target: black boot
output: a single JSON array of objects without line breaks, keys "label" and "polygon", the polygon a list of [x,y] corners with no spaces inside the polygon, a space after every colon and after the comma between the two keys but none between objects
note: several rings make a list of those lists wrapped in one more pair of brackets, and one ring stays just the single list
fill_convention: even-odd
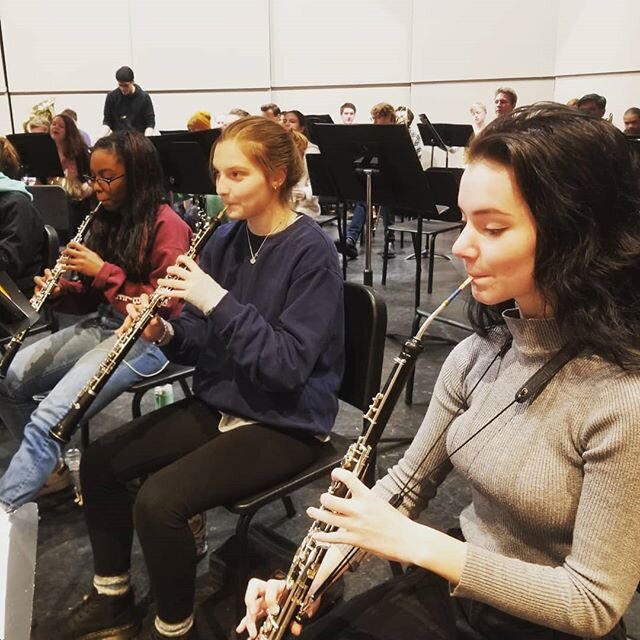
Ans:
[{"label": "black boot", "polygon": [[64,637],[70,640],[99,640],[107,638],[111,640],[131,640],[137,636],[140,626],[140,622],[136,614],[133,592],[129,590],[126,594],[115,596],[100,595],[93,587],[91,592],[85,596],[80,604],[73,608],[67,620],[64,632]]}]

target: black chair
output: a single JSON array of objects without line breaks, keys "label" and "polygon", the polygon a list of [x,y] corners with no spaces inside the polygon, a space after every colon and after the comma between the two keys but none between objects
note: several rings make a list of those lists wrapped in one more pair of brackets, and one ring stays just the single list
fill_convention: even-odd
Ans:
[{"label": "black chair", "polygon": [[35,185],[27,188],[33,197],[33,203],[40,214],[44,223],[53,227],[56,231],[61,242],[65,245],[70,238],[72,233],[71,211],[69,198],[63,187],[56,185]]},{"label": "black chair", "polygon": [[[427,292],[432,294],[435,260],[436,255],[435,246],[437,237],[443,233],[456,230],[462,227],[461,216],[457,203],[460,180],[464,170],[456,168],[428,168],[425,173],[439,216],[437,220],[430,219],[426,220],[420,215],[413,221],[398,223],[390,226],[388,231],[395,231],[401,234],[407,233],[411,234],[416,260],[415,289],[415,307],[419,307],[422,268],[420,259],[422,255],[422,236],[427,236],[428,273]],[[383,256],[382,284],[386,285],[386,279],[388,256],[388,242],[385,242]]]},{"label": "black chair", "polygon": [[[387,319],[386,306],[381,296],[372,289],[354,282],[344,282],[345,317],[345,370],[339,394],[339,399],[365,412],[380,386]],[[323,454],[309,468],[293,477],[270,488],[226,506],[228,510],[239,516],[236,528],[236,556],[234,560],[236,603],[238,611],[242,611],[242,598],[248,578],[248,538],[250,521],[260,508],[277,500],[283,500],[288,518],[296,513],[289,496],[294,491],[326,475],[339,464],[353,439],[332,432]]]}]

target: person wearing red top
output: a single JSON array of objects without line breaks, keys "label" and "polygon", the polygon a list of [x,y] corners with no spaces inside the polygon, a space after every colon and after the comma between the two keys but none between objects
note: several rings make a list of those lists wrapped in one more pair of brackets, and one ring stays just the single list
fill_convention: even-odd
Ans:
[{"label": "person wearing red top", "polygon": [[[95,145],[90,162],[90,181],[101,207],[92,220],[85,243],[69,242],[62,255],[66,270],[80,274],[76,281],[62,279],[51,294],[56,310],[86,315],[74,324],[21,349],[0,384],[0,418],[21,444],[0,481],[0,507],[10,512],[30,500],[60,464],[61,448],[47,433],[65,415],[80,390],[96,373],[100,364],[115,342],[114,330],[121,325],[126,313],[126,305],[155,290],[157,282],[189,247],[191,230],[168,205],[163,204],[163,175],[156,149],[143,135],[124,130],[101,139]],[[132,384],[163,369],[169,361],[155,344],[139,340],[109,379],[86,414],[88,420]],[[161,312],[167,318],[180,312],[181,304],[169,299]],[[52,274],[46,269],[44,275],[35,279],[37,293]],[[45,398],[38,403],[33,399],[44,394]]]}]

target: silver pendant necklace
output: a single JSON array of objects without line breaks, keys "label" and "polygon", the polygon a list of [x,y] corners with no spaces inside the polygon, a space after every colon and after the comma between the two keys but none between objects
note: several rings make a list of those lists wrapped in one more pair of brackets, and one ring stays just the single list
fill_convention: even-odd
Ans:
[{"label": "silver pendant necklace", "polygon": [[268,233],[262,241],[257,250],[254,252],[251,242],[251,239],[249,233],[248,222],[245,227],[247,237],[248,245],[251,257],[250,260],[250,264],[253,265],[256,263],[258,255],[268,239],[274,233],[281,227],[284,221],[281,221],[275,228]]}]

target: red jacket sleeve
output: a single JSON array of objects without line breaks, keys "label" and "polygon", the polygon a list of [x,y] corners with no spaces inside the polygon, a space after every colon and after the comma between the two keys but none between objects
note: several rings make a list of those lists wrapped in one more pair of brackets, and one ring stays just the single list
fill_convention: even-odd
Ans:
[{"label": "red jacket sleeve", "polygon": [[[81,297],[87,303],[101,297],[114,307],[119,313],[126,314],[126,304],[135,301],[143,292],[151,295],[157,286],[157,280],[165,275],[168,267],[176,262],[177,257],[188,250],[191,237],[191,231],[187,224],[167,205],[161,205],[156,219],[154,243],[151,254],[151,272],[147,282],[134,282],[127,279],[127,273],[119,266],[106,261],[87,289],[79,283],[63,283],[64,299],[60,301],[60,307],[67,309],[70,305],[79,310]],[[167,299],[163,308],[162,315],[166,317],[173,317],[179,314],[183,303],[174,299]]]}]

